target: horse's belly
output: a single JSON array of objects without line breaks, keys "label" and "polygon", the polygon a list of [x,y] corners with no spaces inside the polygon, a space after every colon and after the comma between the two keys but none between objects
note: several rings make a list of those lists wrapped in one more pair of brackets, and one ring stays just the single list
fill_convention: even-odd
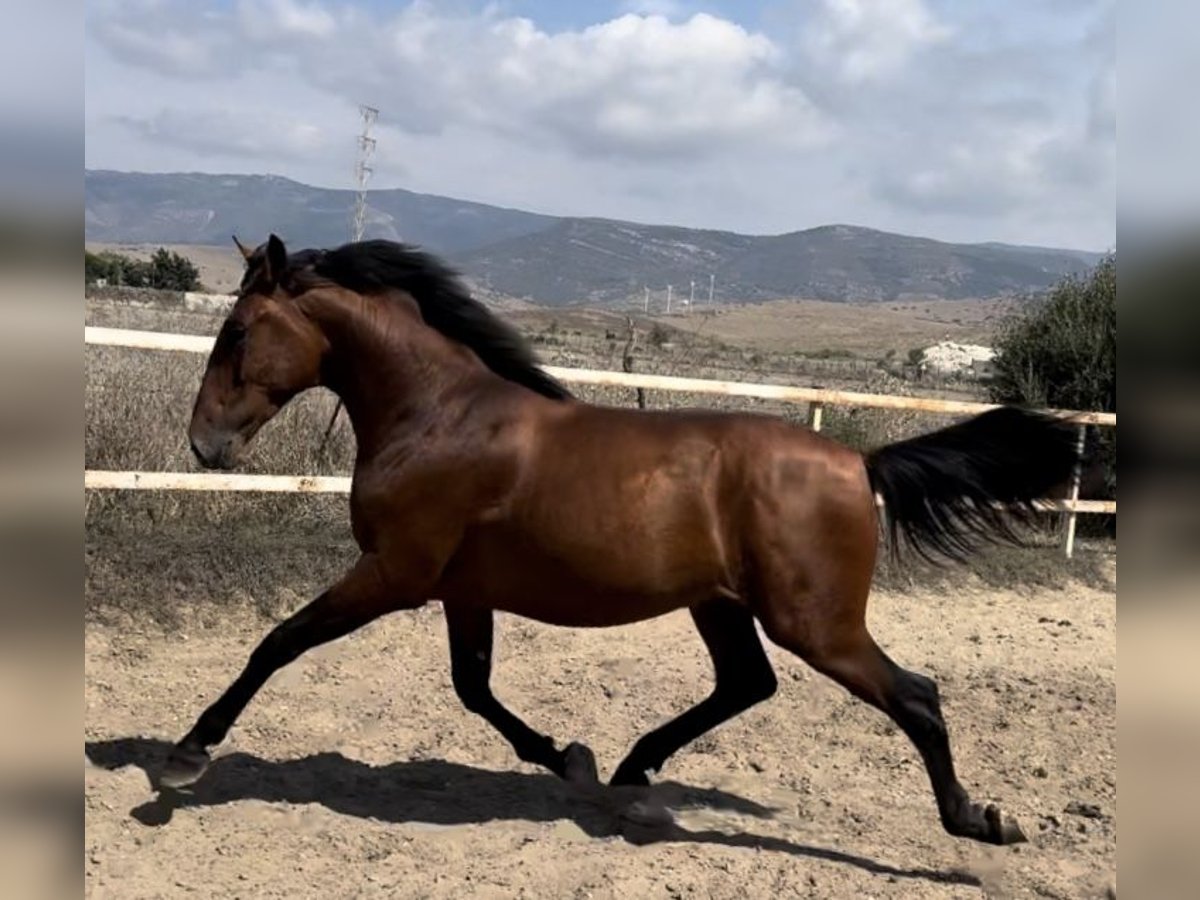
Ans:
[{"label": "horse's belly", "polygon": [[602,542],[562,539],[531,539],[529,535],[509,532],[503,526],[478,529],[469,534],[450,563],[438,588],[437,599],[481,605],[549,623],[566,626],[601,626],[625,624],[650,618],[709,599],[722,590],[725,579],[710,542],[675,538],[656,548],[648,539],[605,546]]},{"label": "horse's belly", "polygon": [[[705,594],[698,591],[648,595],[586,592],[582,591],[573,592],[568,589],[558,593],[531,593],[500,591],[495,593],[483,604],[490,608],[553,625],[567,627],[605,627],[629,624],[656,617],[698,603]],[[448,598],[445,602],[452,602],[454,598]]]}]

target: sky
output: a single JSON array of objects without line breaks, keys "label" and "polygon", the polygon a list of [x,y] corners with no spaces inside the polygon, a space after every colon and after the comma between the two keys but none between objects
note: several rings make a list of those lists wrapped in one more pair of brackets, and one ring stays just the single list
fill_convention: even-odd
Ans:
[{"label": "sky", "polygon": [[767,234],[842,222],[960,242],[1000,241],[1106,251],[1116,243],[1115,0],[750,0],[746,2],[501,0],[497,2],[389,2],[369,0],[91,0],[85,24],[85,155],[87,167],[152,172],[271,173],[324,187],[352,187],[359,103],[380,109],[373,188],[395,187],[559,215],[583,215]]}]

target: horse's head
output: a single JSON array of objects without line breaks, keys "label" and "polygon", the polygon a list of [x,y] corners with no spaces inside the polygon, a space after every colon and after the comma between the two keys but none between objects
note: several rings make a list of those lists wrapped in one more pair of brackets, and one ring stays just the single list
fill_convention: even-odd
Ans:
[{"label": "horse's head", "polygon": [[235,464],[243,447],[295,395],[320,383],[321,362],[329,346],[322,332],[301,310],[287,290],[288,256],[284,243],[272,233],[267,243],[252,251],[237,243],[248,265],[236,301],[217,337],[194,407],[189,433],[192,450],[202,465],[209,468],[230,468]]}]

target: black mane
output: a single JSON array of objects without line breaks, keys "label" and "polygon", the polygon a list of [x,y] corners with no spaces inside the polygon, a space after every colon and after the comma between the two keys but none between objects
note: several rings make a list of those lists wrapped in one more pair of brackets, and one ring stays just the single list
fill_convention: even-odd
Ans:
[{"label": "black mane", "polygon": [[388,288],[403,290],[416,301],[425,322],[449,338],[469,347],[485,365],[502,377],[552,399],[566,399],[572,396],[566,388],[540,368],[527,342],[512,326],[497,317],[471,296],[454,271],[432,255],[412,247],[385,240],[372,240],[348,244],[329,251],[303,250],[289,256],[289,270],[304,269],[355,292],[369,293]]}]

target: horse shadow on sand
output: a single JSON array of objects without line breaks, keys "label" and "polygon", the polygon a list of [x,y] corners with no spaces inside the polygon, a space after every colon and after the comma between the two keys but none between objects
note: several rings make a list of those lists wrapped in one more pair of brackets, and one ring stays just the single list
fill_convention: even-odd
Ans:
[{"label": "horse shadow on sand", "polygon": [[[569,784],[549,774],[491,771],[439,760],[415,760],[375,766],[331,752],[280,762],[264,760],[246,753],[235,752],[216,758],[200,781],[187,791],[161,790],[129,813],[145,826],[168,825],[176,809],[221,805],[247,799],[293,804],[318,804],[340,814],[386,822],[449,827],[505,820],[536,822],[571,821],[592,838],[619,836],[636,845],[664,842],[713,844],[778,852],[853,866],[876,875],[979,887],[979,878],[964,872],[898,867],[850,853],[752,833],[686,829],[675,822],[665,809],[704,808],[762,819],[771,819],[777,811],[723,790],[697,788],[667,781],[646,789]],[[171,744],[154,738],[130,737],[85,743],[85,754],[92,764],[109,771],[133,765],[145,772],[153,791]]]}]

